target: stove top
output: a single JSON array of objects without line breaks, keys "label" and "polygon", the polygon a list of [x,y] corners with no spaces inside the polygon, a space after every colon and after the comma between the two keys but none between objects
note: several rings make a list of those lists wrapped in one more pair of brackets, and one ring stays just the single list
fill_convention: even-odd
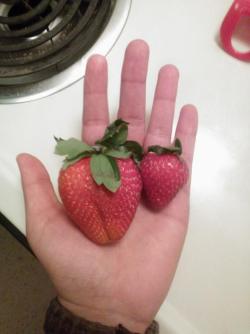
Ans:
[{"label": "stove top", "polygon": [[[67,86],[83,76],[83,68],[77,70],[79,76],[72,75],[73,69],[64,76],[57,76],[63,71],[83,57],[98,40],[103,33],[114,14],[121,11],[120,4],[123,0],[16,0],[5,0],[0,2],[0,103],[24,101],[48,95]],[[118,36],[125,22],[124,11],[119,26]],[[123,5],[126,15],[128,14],[128,1],[124,1]],[[114,42],[114,38],[111,39],[109,49]],[[53,81],[44,80],[53,77]]]}]

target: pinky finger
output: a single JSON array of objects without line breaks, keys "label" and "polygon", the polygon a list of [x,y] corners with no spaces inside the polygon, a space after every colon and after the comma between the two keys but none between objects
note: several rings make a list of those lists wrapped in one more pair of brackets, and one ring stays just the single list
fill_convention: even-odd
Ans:
[{"label": "pinky finger", "polygon": [[183,157],[188,165],[190,171],[191,171],[194,151],[196,136],[198,125],[198,114],[196,108],[192,105],[187,105],[182,108],[177,125],[175,136],[175,138],[179,138],[181,140],[183,151]]}]

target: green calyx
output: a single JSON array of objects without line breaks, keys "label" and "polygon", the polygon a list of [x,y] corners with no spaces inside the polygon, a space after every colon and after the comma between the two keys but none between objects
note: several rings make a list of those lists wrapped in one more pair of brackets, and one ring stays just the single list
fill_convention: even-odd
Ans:
[{"label": "green calyx", "polygon": [[158,145],[156,145],[148,147],[148,152],[153,152],[157,154],[158,155],[168,154],[172,154],[180,156],[182,153],[182,146],[181,141],[177,138],[176,137],[174,144],[171,146],[166,148]]},{"label": "green calyx", "polygon": [[121,184],[120,173],[116,159],[124,159],[133,158],[136,163],[140,162],[143,156],[143,149],[136,141],[127,141],[128,131],[128,123],[120,119],[118,119],[108,126],[103,137],[99,140],[97,140],[94,146],[90,146],[80,140],[73,138],[66,140],[55,137],[56,143],[55,154],[65,156],[63,163],[63,169],[67,168],[83,158],[90,157],[90,165],[92,177],[98,185],[104,185],[110,192],[116,192]]}]

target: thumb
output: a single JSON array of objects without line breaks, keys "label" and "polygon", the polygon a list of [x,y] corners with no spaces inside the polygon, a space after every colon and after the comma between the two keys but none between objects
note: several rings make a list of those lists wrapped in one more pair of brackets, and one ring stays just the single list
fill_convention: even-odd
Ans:
[{"label": "thumb", "polygon": [[28,239],[34,235],[34,233],[39,233],[43,228],[43,226],[46,221],[46,217],[51,216],[51,214],[55,214],[59,209],[60,205],[57,199],[52,185],[48,174],[45,168],[41,162],[36,158],[31,155],[27,154],[20,154],[17,158],[17,162],[20,170],[22,181],[22,185],[24,194],[26,214],[27,234]]}]

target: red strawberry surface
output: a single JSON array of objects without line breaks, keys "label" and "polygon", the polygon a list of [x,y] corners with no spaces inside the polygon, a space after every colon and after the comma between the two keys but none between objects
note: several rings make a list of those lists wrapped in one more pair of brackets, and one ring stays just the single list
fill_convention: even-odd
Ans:
[{"label": "red strawberry surface", "polygon": [[59,176],[59,192],[63,203],[70,218],[88,238],[98,244],[106,244],[118,240],[124,236],[133,219],[140,200],[142,185],[140,173],[136,165],[132,159],[116,159],[120,174],[121,185],[116,192],[112,192],[103,186],[96,183],[91,175],[90,160],[92,158],[87,157],[82,159],[65,169],[61,169]]},{"label": "red strawberry surface", "polygon": [[152,209],[158,210],[163,208],[174,198],[181,187],[187,182],[189,173],[188,168],[184,160],[175,154],[166,154],[158,155],[150,151],[143,159],[140,165],[140,168],[143,185],[143,196],[145,201],[148,206]]}]

